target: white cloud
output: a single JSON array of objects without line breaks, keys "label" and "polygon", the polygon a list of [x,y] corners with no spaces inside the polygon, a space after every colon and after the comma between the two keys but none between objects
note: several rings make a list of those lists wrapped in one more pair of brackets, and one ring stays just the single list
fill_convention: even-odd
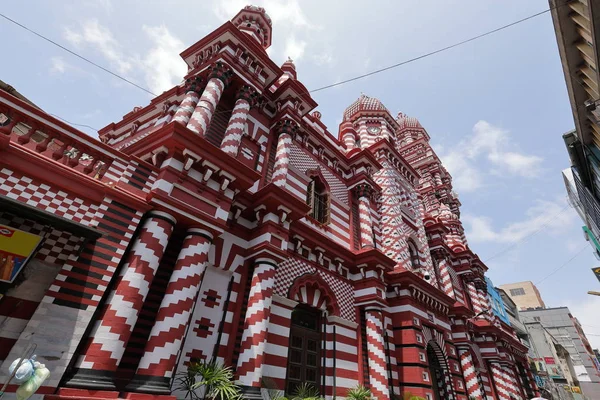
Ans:
[{"label": "white cloud", "polygon": [[143,26],[143,30],[149,37],[153,43],[153,46],[147,54],[142,63],[145,71],[145,79],[151,91],[159,93],[172,87],[184,76],[187,70],[186,64],[178,55],[185,47],[183,42],[171,34],[165,25],[154,27]]},{"label": "white cloud", "polygon": [[51,69],[50,67],[51,72],[64,73],[67,69],[67,65],[63,58],[61,57],[53,57],[50,59],[51,65]]},{"label": "white cloud", "polygon": [[473,134],[446,151],[440,153],[442,160],[453,177],[454,185],[457,191],[471,192],[483,186],[485,170],[482,166],[488,164],[490,172],[500,176],[508,174],[526,178],[536,178],[541,172],[542,157],[527,154],[515,150],[510,139],[510,133],[485,121],[478,121],[473,128]]},{"label": "white cloud", "polygon": [[313,55],[312,58],[315,64],[318,66],[333,65],[334,61],[333,55],[329,52],[324,52],[322,53]]},{"label": "white cloud", "polygon": [[[184,43],[170,32],[165,25],[155,26],[143,26],[142,29],[150,41],[150,49],[146,51],[143,58],[134,53],[127,53],[115,39],[110,29],[102,25],[96,20],[92,19],[82,23],[81,30],[65,29],[64,36],[72,44],[78,47],[88,46],[100,52],[103,56],[118,73],[129,78],[133,75],[139,74],[151,91],[157,93],[167,90],[179,82],[185,74],[187,67],[178,55],[185,47]],[[66,65],[58,60],[53,62],[53,68],[63,73]]]},{"label": "white cloud", "polygon": [[461,219],[467,228],[467,237],[470,243],[485,242],[508,243],[516,242],[542,231],[553,233],[564,231],[565,227],[571,224],[574,219],[573,213],[567,212],[569,208],[565,201],[558,201],[554,202],[545,200],[538,200],[535,205],[528,209],[524,220],[510,223],[499,230],[495,230],[492,224],[492,220],[488,217],[463,214]]},{"label": "white cloud", "polygon": [[78,47],[82,47],[85,45],[91,46],[100,52],[120,74],[124,74],[131,70],[133,66],[132,62],[123,52],[120,45],[114,38],[111,31],[107,28],[103,26],[95,19],[91,19],[81,23],[81,31],[76,31],[66,27],[64,36],[70,43]]},{"label": "white cloud", "polygon": [[[294,27],[315,28],[308,21],[308,19],[300,7],[298,0],[266,0],[262,1],[256,1],[252,3],[264,7],[274,24],[285,24]],[[244,0],[223,0],[215,3],[214,11],[219,20],[225,21],[230,19],[234,16],[249,3]]]},{"label": "white cloud", "polygon": [[297,61],[303,56],[307,44],[305,41],[297,40],[294,35],[287,38],[284,52],[286,56],[291,58],[292,60]]},{"label": "white cloud", "polygon": [[[578,319],[589,341],[593,348],[600,348],[600,323],[598,320],[598,311],[600,308],[600,297],[591,295],[584,301],[579,300],[566,302],[572,315]],[[587,288],[581,288],[582,291],[587,291]],[[591,286],[589,290],[593,289]]]}]

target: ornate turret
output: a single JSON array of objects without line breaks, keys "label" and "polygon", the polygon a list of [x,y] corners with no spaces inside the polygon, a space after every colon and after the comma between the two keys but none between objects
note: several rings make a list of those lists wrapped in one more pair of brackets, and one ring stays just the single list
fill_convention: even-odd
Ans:
[{"label": "ornate turret", "polygon": [[291,78],[296,79],[297,79],[297,76],[296,67],[292,59],[288,57],[288,58],[283,64],[281,67],[282,71]]},{"label": "ornate turret", "polygon": [[389,115],[389,111],[387,109],[380,100],[361,94],[361,96],[347,108],[344,112],[344,121],[350,121],[354,119],[354,117],[358,117],[361,115],[371,115],[385,113]]},{"label": "ornate turret", "polygon": [[261,45],[265,50],[270,47],[272,36],[272,23],[271,19],[266,12],[264,8],[252,5],[248,5],[243,8],[231,21],[239,30],[249,35]]}]

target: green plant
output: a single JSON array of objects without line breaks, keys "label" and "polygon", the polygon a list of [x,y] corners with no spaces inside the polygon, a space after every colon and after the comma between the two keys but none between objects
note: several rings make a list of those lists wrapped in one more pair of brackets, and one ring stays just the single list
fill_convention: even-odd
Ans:
[{"label": "green plant", "polygon": [[319,390],[311,384],[305,382],[297,387],[293,395],[292,400],[319,400],[323,399],[319,396]]},{"label": "green plant", "polygon": [[346,397],[347,399],[356,400],[370,400],[372,399],[371,395],[370,390],[363,386],[362,385],[358,385],[358,386],[354,388],[349,390],[347,395]]},{"label": "green plant", "polygon": [[[185,372],[178,373],[175,379],[176,385],[176,389],[185,392],[185,399],[190,399],[195,400],[199,399],[218,400],[241,400],[242,398],[239,388],[234,382],[234,376],[231,367],[226,367],[214,361],[209,362],[195,362],[190,364]],[[195,391],[199,389],[204,392],[202,397]]]},{"label": "green plant", "polygon": [[405,392],[402,397],[403,397],[404,400],[427,400],[424,398],[419,396],[415,396],[413,395],[409,392]]}]

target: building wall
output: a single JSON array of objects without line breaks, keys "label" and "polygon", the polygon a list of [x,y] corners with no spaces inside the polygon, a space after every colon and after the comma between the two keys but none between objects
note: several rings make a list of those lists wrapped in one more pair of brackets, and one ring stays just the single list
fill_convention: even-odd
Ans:
[{"label": "building wall", "polygon": [[502,285],[499,287],[504,290],[517,306],[518,306],[519,310],[524,310],[530,308],[539,308],[537,307],[545,308],[545,305],[538,290],[533,283],[528,281]]}]

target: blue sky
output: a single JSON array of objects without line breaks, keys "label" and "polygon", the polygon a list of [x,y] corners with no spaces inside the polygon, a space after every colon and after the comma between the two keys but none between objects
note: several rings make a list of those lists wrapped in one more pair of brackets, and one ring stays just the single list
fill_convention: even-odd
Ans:
[{"label": "blue sky", "polygon": [[[451,171],[462,203],[462,217],[471,247],[484,261],[495,256],[489,263],[489,275],[496,285],[523,280],[538,282],[577,254],[573,261],[538,286],[548,306],[567,305],[582,322],[591,342],[600,348],[600,322],[595,322],[600,299],[586,294],[588,290],[600,290],[600,285],[589,269],[599,264],[584,241],[579,218],[568,205],[560,171],[568,166],[568,157],[560,135],[574,127],[550,14],[545,14],[516,26],[462,46],[371,77],[313,94],[326,123],[335,135],[344,109],[362,93],[379,98],[393,114],[400,111],[418,118],[432,138],[432,143]],[[310,90],[426,53],[549,8],[546,0],[506,1],[457,0],[379,1],[362,2],[297,0],[293,1],[263,0],[254,3],[265,7],[274,21],[273,45],[268,54],[280,64],[289,56],[296,62],[298,77]],[[3,13],[158,94],[179,82],[186,68],[177,54],[233,16],[248,1],[146,1],[84,0],[76,2],[13,2],[3,5]],[[72,122],[100,128],[130,111],[135,106],[147,104],[151,97],[0,18],[0,37],[13,39],[3,41],[1,71],[0,77],[47,111]],[[92,129],[81,129],[94,136]]]}]

